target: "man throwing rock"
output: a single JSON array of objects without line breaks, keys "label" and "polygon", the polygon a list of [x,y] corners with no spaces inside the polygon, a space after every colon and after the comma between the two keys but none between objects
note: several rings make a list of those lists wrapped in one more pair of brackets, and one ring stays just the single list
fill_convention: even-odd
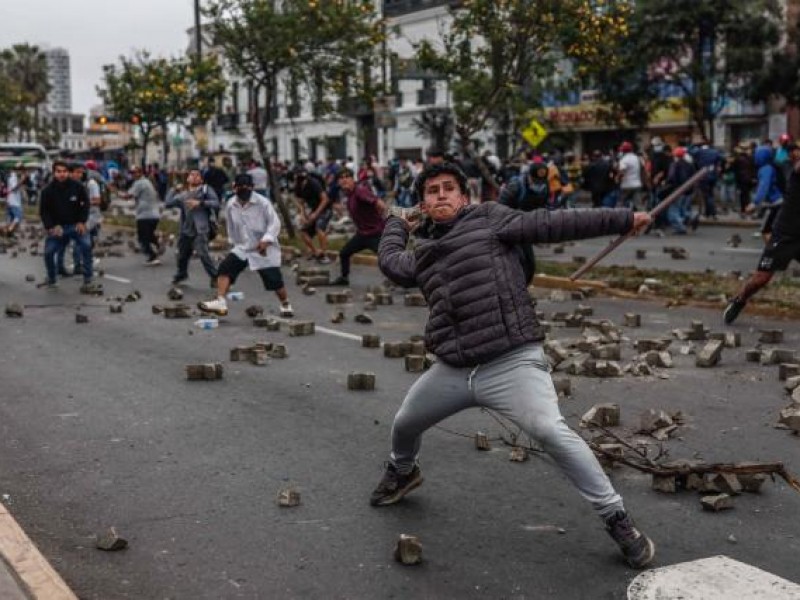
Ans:
[{"label": "man throwing rock", "polygon": [[[393,505],[423,482],[417,460],[423,433],[438,422],[468,407],[486,407],[512,420],[543,447],[605,523],[607,529],[631,566],[641,569],[654,559],[655,544],[636,527],[623,507],[623,503],[585,441],[567,426],[560,412],[542,343],[546,332],[538,322],[527,291],[525,279],[517,248],[521,244],[550,243],[644,230],[650,222],[649,215],[625,209],[602,209],[520,212],[492,202],[470,206],[466,176],[456,165],[447,164],[426,168],[417,181],[425,217],[417,228],[398,217],[389,217],[379,249],[380,268],[389,279],[405,287],[419,286],[431,309],[424,342],[438,360],[410,389],[393,421],[391,458],[384,476],[370,498],[373,506]],[[413,252],[406,249],[411,229],[416,237]]]},{"label": "man throwing rock", "polygon": [[266,197],[253,192],[253,178],[248,174],[238,174],[234,182],[234,196],[230,198],[225,206],[228,240],[234,247],[219,266],[217,280],[217,299],[201,302],[197,305],[202,311],[223,316],[228,314],[226,295],[240,273],[247,267],[259,274],[266,290],[275,292],[280,302],[280,316],[285,317],[293,317],[293,312],[282,277],[281,268],[281,252],[278,239],[281,227],[281,223],[271,203]]}]

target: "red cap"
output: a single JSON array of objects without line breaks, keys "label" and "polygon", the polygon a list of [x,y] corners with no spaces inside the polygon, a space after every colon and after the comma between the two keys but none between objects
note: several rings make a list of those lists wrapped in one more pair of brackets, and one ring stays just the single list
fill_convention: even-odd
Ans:
[{"label": "red cap", "polygon": [[678,147],[674,149],[673,154],[676,158],[682,158],[686,155],[686,151],[687,152],[685,147]]},{"label": "red cap", "polygon": [[88,169],[92,170],[96,170],[98,169],[97,164],[94,160],[89,160],[85,161],[84,166]]},{"label": "red cap", "polygon": [[625,141],[620,146],[620,152],[630,152],[633,150],[633,146],[631,142]]},{"label": "red cap", "polygon": [[542,156],[541,155],[537,155],[533,157],[532,162],[534,164],[543,164],[544,162],[544,160]]},{"label": "red cap", "polygon": [[791,136],[788,134],[781,134],[779,138],[779,142],[782,144],[786,143],[790,141],[791,141]]}]

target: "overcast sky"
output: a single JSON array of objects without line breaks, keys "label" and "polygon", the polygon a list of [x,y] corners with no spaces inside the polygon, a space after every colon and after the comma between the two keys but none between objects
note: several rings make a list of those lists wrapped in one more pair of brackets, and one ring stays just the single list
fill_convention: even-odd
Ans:
[{"label": "overcast sky", "polygon": [[194,23],[193,0],[137,0],[133,1],[113,0],[0,0],[0,49],[22,42],[45,46],[66,48],[70,52],[73,111],[87,114],[90,107],[99,103],[95,89],[102,79],[102,65],[117,62],[119,55],[131,55],[135,50],[146,49],[156,56],[176,56],[184,53],[188,46],[189,40],[186,31]]}]

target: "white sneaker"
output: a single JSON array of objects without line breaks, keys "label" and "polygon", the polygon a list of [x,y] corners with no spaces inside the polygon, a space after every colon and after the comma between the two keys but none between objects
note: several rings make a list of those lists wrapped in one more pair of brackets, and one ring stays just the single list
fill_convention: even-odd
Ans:
[{"label": "white sneaker", "polygon": [[217,298],[216,300],[204,301],[199,302],[197,306],[201,311],[214,314],[221,316],[226,316],[228,312],[227,304],[224,298]]},{"label": "white sneaker", "polygon": [[280,317],[290,318],[294,316],[294,312],[291,306],[288,302],[286,305],[280,305]]},{"label": "white sneaker", "polygon": [[148,260],[144,263],[146,267],[147,266],[158,266],[162,264],[161,260],[157,258],[153,258],[155,259]]}]

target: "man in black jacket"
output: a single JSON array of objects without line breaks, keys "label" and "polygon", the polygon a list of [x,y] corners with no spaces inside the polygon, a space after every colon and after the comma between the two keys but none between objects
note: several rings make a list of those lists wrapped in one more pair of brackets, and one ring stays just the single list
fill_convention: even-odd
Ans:
[{"label": "man in black jacket", "polygon": [[516,247],[523,243],[547,243],[643,230],[651,223],[649,215],[624,209],[515,211],[497,203],[469,205],[466,176],[453,164],[426,169],[418,179],[425,218],[417,229],[414,250],[406,250],[411,224],[398,217],[389,218],[379,249],[379,267],[388,278],[403,287],[419,286],[431,309],[425,332],[426,347],[439,359],[412,387],[392,423],[392,451],[386,473],[369,500],[374,507],[394,504],[423,482],[417,460],[422,434],[438,422],[468,407],[486,407],[512,420],[543,447],[601,517],[631,566],[642,568],[652,561],[656,550],[652,541],[635,527],[622,502],[585,441],[567,426],[560,412],[543,347],[544,330],[538,322],[528,294]]},{"label": "man in black jacket", "polygon": [[40,205],[40,215],[43,226],[47,234],[44,257],[47,274],[47,286],[54,289],[57,285],[57,255],[73,240],[80,251],[84,286],[91,285],[93,274],[91,239],[86,225],[89,215],[90,201],[84,185],[70,178],[68,164],[62,161],[54,161],[53,166],[53,180],[42,191]]}]

